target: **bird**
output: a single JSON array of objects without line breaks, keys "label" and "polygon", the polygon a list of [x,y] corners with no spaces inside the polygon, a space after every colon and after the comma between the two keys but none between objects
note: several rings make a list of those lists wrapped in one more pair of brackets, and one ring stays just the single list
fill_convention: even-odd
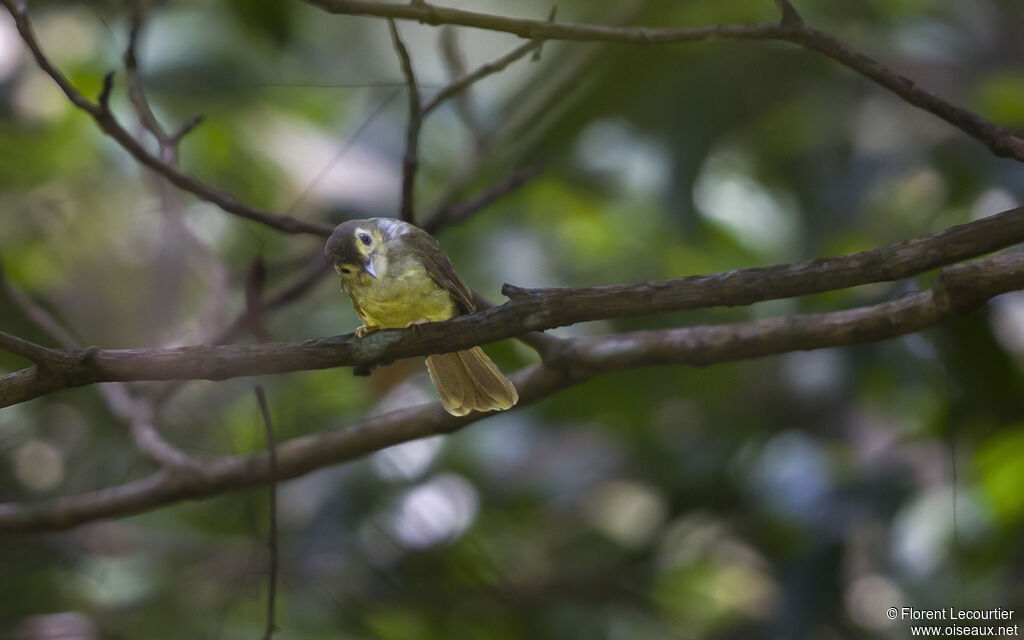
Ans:
[{"label": "bird", "polygon": [[[393,218],[371,218],[346,221],[335,228],[326,242],[324,254],[340,276],[343,291],[347,293],[362,324],[355,332],[359,339],[378,329],[413,327],[422,323],[442,321],[477,310],[472,295],[435,238],[418,226]],[[451,415],[462,416],[474,411],[484,412],[506,410],[518,403],[518,393],[512,382],[503,374],[479,346],[465,350],[427,356],[426,366],[445,410]]]}]

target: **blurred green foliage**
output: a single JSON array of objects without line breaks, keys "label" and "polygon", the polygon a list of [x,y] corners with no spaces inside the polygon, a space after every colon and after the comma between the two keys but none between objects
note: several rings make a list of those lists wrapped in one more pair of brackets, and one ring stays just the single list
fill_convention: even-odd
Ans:
[{"label": "blurred green foliage", "polygon": [[[279,486],[279,638],[483,639],[905,638],[908,628],[884,619],[887,606],[1024,608],[1024,493],[1024,297],[1009,294],[969,316],[903,340],[699,368],[669,367],[605,375],[525,409],[493,417],[451,437],[412,443]],[[479,156],[453,108],[442,109],[425,124],[417,199],[424,214],[445,195],[450,177],[471,173],[464,197],[520,165],[544,161],[545,174],[439,238],[468,283],[497,300],[502,281],[527,286],[567,286],[655,279],[801,260],[876,247],[1017,206],[1024,184],[1019,166],[836,64],[785,43],[739,42],[640,47],[546,43],[540,61],[520,63],[473,88],[471,102],[496,144]],[[100,134],[32,65],[6,18],[1,18],[0,43],[0,259],[7,279],[59,318],[85,344],[119,347],[203,343],[244,307],[244,274],[256,254],[266,258],[271,289],[287,282],[320,251],[320,239],[288,236],[226,214],[166,187]],[[396,213],[406,108],[400,73],[382,20],[327,15],[299,2],[164,3],[150,12],[140,51],[143,81],[158,117],[172,130],[199,113],[206,121],[181,144],[182,168],[256,206],[325,220]],[[262,633],[265,615],[268,510],[265,489],[252,489],[56,534],[9,537],[0,546],[0,638],[254,638]],[[816,3],[795,1],[805,18],[940,94],[1008,127],[1024,123],[1023,9],[1012,2],[935,0]],[[153,472],[94,389],[85,387],[0,410],[0,500],[30,503],[115,485]],[[357,377],[342,369],[265,378],[279,440],[335,429],[367,415],[435,399],[420,363],[412,360]],[[185,450],[226,455],[266,447],[250,380],[187,383],[160,411],[160,431]],[[104,73],[119,66],[128,21],[120,3],[31,2],[42,44],[83,93],[95,96]],[[784,301],[595,323],[555,331],[573,335],[722,322],[844,308],[894,299],[928,285],[927,277]],[[324,280],[308,295],[267,317],[274,339],[296,340],[351,331],[358,322],[334,280]],[[664,26],[776,20],[769,0],[638,2],[633,23]],[[425,96],[447,81],[434,28],[401,23]],[[515,46],[515,37],[462,29],[459,41],[472,67]],[[0,329],[47,345],[53,342],[7,299],[0,296]],[[558,4],[559,20],[610,22],[603,6],[578,0]],[[534,361],[532,352],[512,342],[487,347],[506,372]],[[544,17],[549,4],[489,2],[474,9]],[[119,72],[112,101],[119,120],[138,131]],[[27,364],[0,352],[0,374]]]}]

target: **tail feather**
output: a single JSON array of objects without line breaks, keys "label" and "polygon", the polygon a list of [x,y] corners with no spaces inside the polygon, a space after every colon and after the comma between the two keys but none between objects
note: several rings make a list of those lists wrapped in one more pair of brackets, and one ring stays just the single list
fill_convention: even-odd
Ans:
[{"label": "tail feather", "polygon": [[513,384],[501,373],[493,362],[478,346],[468,350],[428,356],[426,360],[428,372],[437,389],[444,407],[450,414],[458,416],[465,415],[474,410],[483,412],[508,409],[518,402],[518,394]]}]

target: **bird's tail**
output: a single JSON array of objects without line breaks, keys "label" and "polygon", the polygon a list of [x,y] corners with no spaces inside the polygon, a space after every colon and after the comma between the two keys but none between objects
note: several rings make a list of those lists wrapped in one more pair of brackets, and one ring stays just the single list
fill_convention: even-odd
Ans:
[{"label": "bird's tail", "polygon": [[439,394],[445,410],[452,415],[459,416],[465,415],[474,410],[483,412],[508,409],[518,402],[518,394],[512,382],[502,374],[490,358],[478,346],[468,350],[428,356],[426,362],[428,372]]}]

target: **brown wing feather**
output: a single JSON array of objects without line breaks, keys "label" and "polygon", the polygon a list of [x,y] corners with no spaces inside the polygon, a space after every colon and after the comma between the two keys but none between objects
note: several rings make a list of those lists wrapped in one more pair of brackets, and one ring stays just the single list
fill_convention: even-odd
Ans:
[{"label": "brown wing feather", "polygon": [[470,290],[458,274],[436,240],[426,232],[413,226],[403,239],[411,250],[417,253],[431,278],[441,287],[448,291],[456,303],[461,313],[471,313],[476,310]]}]

